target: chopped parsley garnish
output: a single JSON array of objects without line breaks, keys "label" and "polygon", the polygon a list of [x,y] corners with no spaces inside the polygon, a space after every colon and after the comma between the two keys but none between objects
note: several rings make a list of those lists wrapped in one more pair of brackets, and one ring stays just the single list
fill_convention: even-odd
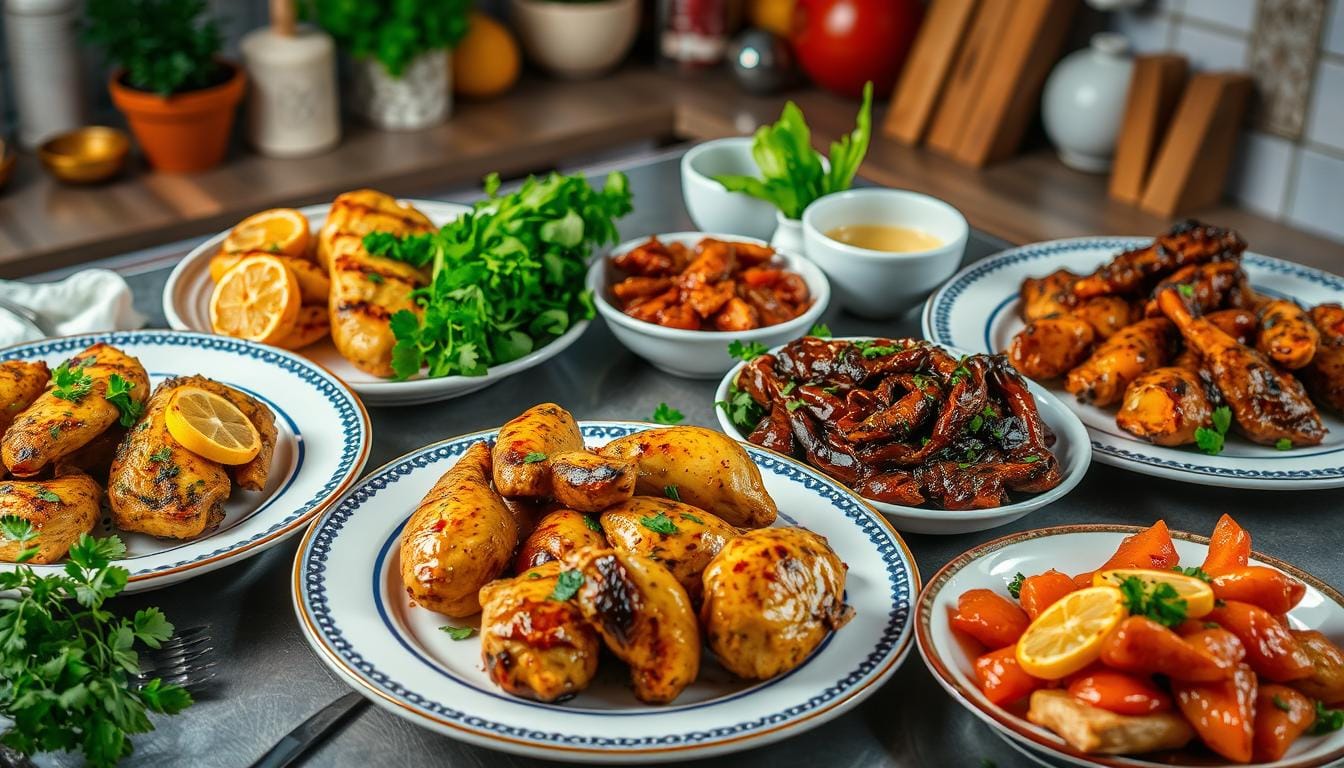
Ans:
[{"label": "chopped parsley garnish", "polygon": [[532,571],[527,574],[527,578],[530,580],[536,580],[542,578],[541,572]]},{"label": "chopped parsley garnish", "polygon": [[664,493],[666,497],[675,501],[680,502],[681,500],[677,486],[673,484],[669,484],[664,487]]},{"label": "chopped parsley garnish", "polygon": [[678,533],[679,531],[672,519],[662,512],[659,512],[652,516],[644,516],[640,518],[640,524],[654,532],[665,535],[672,535]]},{"label": "chopped parsley garnish", "polygon": [[1187,603],[1170,584],[1163,582],[1150,585],[1138,577],[1131,576],[1123,580],[1119,586],[1127,608],[1131,615],[1145,616],[1166,627],[1175,627],[1187,618]]},{"label": "chopped parsley garnish", "polygon": [[1195,288],[1190,284],[1182,283],[1177,285],[1177,289],[1181,296],[1188,298],[1192,298],[1195,294]]},{"label": "chopped parsley garnish", "polygon": [[73,368],[67,361],[58,366],[52,373],[53,388],[52,393],[55,397],[75,403],[79,403],[89,392],[92,387],[92,379],[83,369],[91,360],[78,362]]},{"label": "chopped parsley garnish", "polygon": [[810,329],[807,335],[824,339],[832,337],[832,333],[827,324],[823,323],[815,323]]},{"label": "chopped parsley garnish", "polygon": [[1014,599],[1018,599],[1020,596],[1020,590],[1026,578],[1022,572],[1017,572],[1014,577],[1007,586],[1007,590]]},{"label": "chopped parsley garnish", "polygon": [[365,272],[365,278],[370,282],[376,284],[382,284],[385,280],[381,274],[374,272]]},{"label": "chopped parsley garnish", "polygon": [[58,494],[46,488],[42,488],[36,492],[36,496],[40,499],[49,502],[60,503],[61,499]]},{"label": "chopped parsley garnish", "polygon": [[15,542],[19,545],[19,551],[14,562],[23,563],[29,560],[39,552],[39,546],[27,547],[28,543],[34,541],[38,536],[38,532],[29,521],[16,515],[5,515],[0,518],[0,533],[5,539]]},{"label": "chopped parsley garnish", "polygon": [[737,388],[735,381],[730,387],[727,400],[716,402],[716,406],[724,410],[733,426],[745,434],[753,431],[764,417],[766,412],[764,408],[759,404],[745,391]]},{"label": "chopped parsley garnish", "polygon": [[1315,705],[1315,720],[1308,732],[1311,735],[1321,735],[1340,730],[1344,725],[1344,711],[1328,709],[1322,701],[1316,700]]},{"label": "chopped parsley garnish", "polygon": [[678,514],[682,519],[687,520],[703,525],[704,521],[697,516],[692,514],[683,512]]},{"label": "chopped parsley garnish", "polygon": [[602,529],[598,521],[591,516],[586,514],[582,516],[585,524],[588,529],[595,532],[601,533]]},{"label": "chopped parsley garnish", "polygon": [[103,397],[119,409],[120,414],[119,422],[122,427],[131,427],[143,412],[143,404],[131,399],[131,391],[136,387],[134,383],[123,378],[119,374],[113,373],[108,380],[108,385]]},{"label": "chopped parsley garnish", "polygon": [[950,385],[957,385],[962,380],[970,377],[970,371],[965,366],[965,357],[959,363],[958,367],[954,369],[949,379]]},{"label": "chopped parsley garnish", "polygon": [[1213,410],[1211,417],[1212,428],[1204,427],[1197,428],[1195,432],[1196,443],[1200,450],[1209,455],[1218,455],[1223,449],[1226,435],[1231,423],[1231,412],[1229,407],[1221,406]]},{"label": "chopped parsley garnish", "polygon": [[976,415],[970,422],[967,429],[971,432],[978,432],[983,425],[984,421],[983,417],[980,415]]},{"label": "chopped parsley garnish", "polygon": [[779,396],[789,396],[796,387],[796,382],[790,379],[783,387],[779,389]]},{"label": "chopped parsley garnish", "polygon": [[759,342],[753,341],[745,345],[737,339],[728,344],[728,354],[733,357],[741,360],[745,362],[750,361],[761,355],[766,353],[767,349],[764,345]]},{"label": "chopped parsley garnish", "polygon": [[1211,582],[1212,577],[1200,567],[1196,566],[1183,567],[1179,566],[1173,566],[1172,570],[1177,573],[1195,578],[1207,582]]},{"label": "chopped parsley garnish", "polygon": [[1284,712],[1291,712],[1292,708],[1290,704],[1284,700],[1278,695],[1276,694],[1272,696],[1272,704],[1278,709]]},{"label": "chopped parsley garnish", "polygon": [[793,399],[786,402],[785,405],[786,409],[791,413],[804,405],[804,402],[800,399]]},{"label": "chopped parsley garnish", "polygon": [[862,348],[862,356],[866,359],[871,359],[892,354],[900,350],[897,346],[887,345],[873,345]]},{"label": "chopped parsley garnish", "polygon": [[660,402],[653,412],[651,416],[650,420],[658,424],[671,425],[677,424],[684,420],[684,414],[678,410],[667,405],[666,403]]},{"label": "chopped parsley garnish", "polygon": [[1040,456],[1035,455],[1031,455],[1022,459],[1023,463],[1035,463],[1040,460]]},{"label": "chopped parsley garnish", "polygon": [[48,433],[52,440],[58,440],[61,433],[61,429],[60,425],[53,425],[49,428]]},{"label": "chopped parsley garnish", "polygon": [[149,460],[156,463],[168,461],[171,457],[171,449],[167,446],[163,446],[150,455]]},{"label": "chopped parsley garnish", "polygon": [[556,584],[548,598],[555,601],[567,601],[575,595],[584,582],[584,575],[579,570],[568,570],[559,574]]},{"label": "chopped parsley garnish", "polygon": [[543,452],[537,452],[530,452],[525,456],[523,461],[528,464],[541,462],[547,460],[547,454]]},{"label": "chopped parsley garnish", "polygon": [[1292,449],[1293,445],[1291,439],[1285,437],[1277,440],[1275,444],[1275,448],[1280,451],[1286,451]]},{"label": "chopped parsley garnish", "polygon": [[449,636],[453,640],[458,641],[466,639],[470,637],[475,633],[475,629],[471,627],[457,627],[449,625],[443,625],[438,628]]}]

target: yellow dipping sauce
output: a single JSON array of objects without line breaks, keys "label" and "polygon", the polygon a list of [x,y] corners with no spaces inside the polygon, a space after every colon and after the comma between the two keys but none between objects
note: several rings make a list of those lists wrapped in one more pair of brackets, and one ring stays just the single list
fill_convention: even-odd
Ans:
[{"label": "yellow dipping sauce", "polygon": [[856,247],[872,250],[891,252],[912,252],[929,250],[942,246],[943,241],[927,232],[913,228],[885,225],[844,225],[830,230],[825,233],[827,237]]}]

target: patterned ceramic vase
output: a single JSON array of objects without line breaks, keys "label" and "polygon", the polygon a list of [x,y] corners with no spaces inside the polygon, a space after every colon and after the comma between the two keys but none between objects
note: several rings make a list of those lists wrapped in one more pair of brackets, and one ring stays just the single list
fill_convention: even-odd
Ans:
[{"label": "patterned ceramic vase", "polygon": [[451,113],[451,61],[446,49],[421,54],[410,62],[400,77],[393,77],[380,61],[372,58],[353,61],[353,92],[351,102],[353,111],[377,127],[392,130],[418,130],[443,122]]}]

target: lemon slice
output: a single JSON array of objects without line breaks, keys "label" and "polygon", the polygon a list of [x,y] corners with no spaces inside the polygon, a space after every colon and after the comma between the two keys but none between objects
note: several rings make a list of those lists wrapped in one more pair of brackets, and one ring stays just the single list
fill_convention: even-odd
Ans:
[{"label": "lemon slice", "polygon": [[166,427],[171,435],[182,447],[207,459],[226,465],[244,464],[253,459],[261,450],[261,438],[255,427],[236,406],[223,397],[203,389],[183,386],[174,393],[164,414]]},{"label": "lemon slice", "polygon": [[1093,582],[1095,586],[1108,585],[1117,587],[1128,578],[1138,578],[1143,582],[1146,590],[1150,591],[1159,583],[1165,583],[1171,586],[1186,603],[1186,615],[1190,618],[1197,618],[1207,615],[1215,608],[1215,596],[1210,584],[1197,578],[1173,571],[1166,571],[1147,569],[1115,569],[1094,573]]},{"label": "lemon slice", "polygon": [[271,344],[289,336],[296,324],[302,303],[301,291],[295,275],[281,259],[273,256],[248,256],[225,272],[212,293],[209,308],[211,325],[215,333]]},{"label": "lemon slice", "polygon": [[1060,679],[1089,665],[1099,657],[1102,644],[1106,637],[1127,615],[1122,593],[1116,586],[1093,586],[1074,592],[1060,599],[1034,620],[1019,640],[1016,647],[1016,657],[1023,670],[1034,677],[1050,680]]},{"label": "lemon slice", "polygon": [[233,228],[222,244],[221,251],[227,253],[261,251],[278,255],[304,256],[309,244],[309,227],[307,218],[298,210],[287,208],[280,208],[260,212],[246,218]]}]

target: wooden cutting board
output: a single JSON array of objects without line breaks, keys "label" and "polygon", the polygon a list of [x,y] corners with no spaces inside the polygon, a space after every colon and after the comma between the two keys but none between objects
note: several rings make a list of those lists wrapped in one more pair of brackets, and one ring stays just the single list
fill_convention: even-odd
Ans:
[{"label": "wooden cutting board", "polygon": [[1146,182],[1140,207],[1158,215],[1168,216],[1206,206],[1220,200],[1251,90],[1251,79],[1246,73],[1198,73],[1192,77],[1181,98]]},{"label": "wooden cutting board", "polygon": [[955,153],[965,129],[967,119],[994,62],[1000,39],[1013,7],[1013,0],[980,0],[975,9],[970,27],[956,56],[928,132],[927,146],[949,156]]},{"label": "wooden cutting board", "polygon": [[1137,204],[1143,196],[1145,181],[1184,87],[1188,73],[1188,64],[1184,56],[1173,54],[1158,54],[1136,57],[1109,187],[1109,197],[1131,204]]},{"label": "wooden cutting board", "polygon": [[916,145],[921,142],[929,126],[962,44],[971,28],[978,0],[934,0],[930,4],[911,51],[903,67],[884,126],[884,135],[906,144]]}]

